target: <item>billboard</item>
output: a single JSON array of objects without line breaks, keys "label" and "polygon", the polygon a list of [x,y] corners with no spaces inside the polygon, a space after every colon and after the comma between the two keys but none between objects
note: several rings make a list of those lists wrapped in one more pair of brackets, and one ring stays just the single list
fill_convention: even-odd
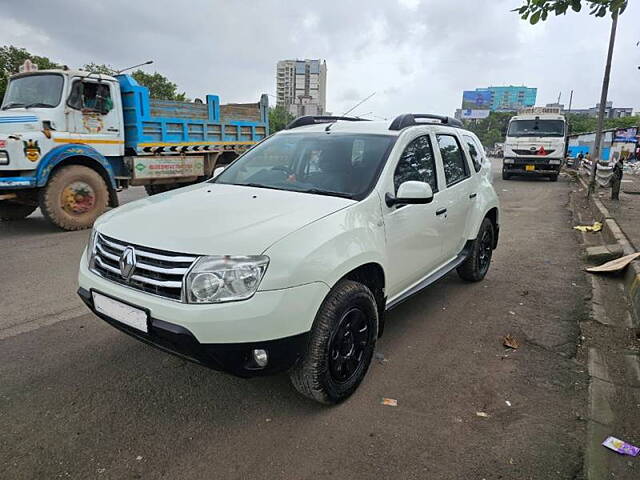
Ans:
[{"label": "billboard", "polygon": [[616,129],[613,141],[617,142],[636,143],[637,139],[637,130],[636,126],[631,128],[621,129]]},{"label": "billboard", "polygon": [[473,91],[463,91],[462,110],[490,110],[492,103],[492,95],[491,91],[487,90],[477,90]]},{"label": "billboard", "polygon": [[481,119],[486,118],[490,115],[490,110],[484,109],[485,110],[471,109],[462,109],[460,115],[460,119]]}]

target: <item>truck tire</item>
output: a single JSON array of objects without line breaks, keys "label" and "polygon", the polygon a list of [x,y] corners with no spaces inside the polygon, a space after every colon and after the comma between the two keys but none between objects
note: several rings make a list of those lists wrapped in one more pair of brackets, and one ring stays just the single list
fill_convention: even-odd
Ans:
[{"label": "truck tire", "polygon": [[457,267],[457,274],[464,280],[474,282],[481,281],[485,276],[489,268],[492,256],[495,234],[493,224],[490,219],[485,217],[483,220],[476,238],[473,242],[470,254],[466,260],[461,265]]},{"label": "truck tire", "polygon": [[511,177],[511,175],[505,171],[503,169],[502,174],[502,179],[505,180],[509,180]]},{"label": "truck tire", "polygon": [[39,199],[40,207],[45,218],[58,227],[67,231],[85,229],[91,227],[96,219],[106,210],[109,198],[109,193],[106,183],[100,174],[91,168],[80,165],[69,165],[56,170],[45,187],[41,190]]},{"label": "truck tire", "polygon": [[558,176],[560,175],[556,174],[553,174],[555,175],[550,175],[549,177],[550,181],[555,182],[558,180]]},{"label": "truck tire", "polygon": [[311,332],[306,355],[290,370],[290,377],[293,385],[302,395],[325,404],[336,404],[348,398],[357,388],[367,372],[373,355],[378,334],[378,313],[375,299],[371,291],[363,284],[349,280],[342,280],[328,293],[317,314]]},{"label": "truck tire", "polygon": [[11,221],[24,219],[36,210],[37,206],[33,206],[15,203],[8,201],[0,201],[0,220],[5,221]]},{"label": "truck tire", "polygon": [[166,185],[158,184],[149,184],[144,186],[146,192],[148,196],[152,196],[167,191],[168,189]]}]

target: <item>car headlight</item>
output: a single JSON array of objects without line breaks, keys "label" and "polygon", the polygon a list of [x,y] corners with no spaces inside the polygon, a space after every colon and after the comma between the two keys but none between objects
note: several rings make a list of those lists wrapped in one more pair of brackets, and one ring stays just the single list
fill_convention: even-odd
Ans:
[{"label": "car headlight", "polygon": [[90,268],[93,266],[92,264],[94,260],[95,246],[96,244],[97,232],[95,228],[91,231],[86,251],[87,261]]},{"label": "car headlight", "polygon": [[268,266],[269,260],[268,256],[206,256],[199,259],[187,275],[186,284],[186,297],[188,303],[216,303],[248,299],[256,292]]},{"label": "car headlight", "polygon": [[8,165],[9,163],[9,158],[8,153],[4,151],[0,151],[0,165]]}]

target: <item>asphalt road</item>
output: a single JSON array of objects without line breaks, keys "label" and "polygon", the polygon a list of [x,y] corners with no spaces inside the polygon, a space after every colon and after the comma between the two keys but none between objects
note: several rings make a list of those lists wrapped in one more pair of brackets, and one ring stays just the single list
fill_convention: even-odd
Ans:
[{"label": "asphalt road", "polygon": [[[297,396],[286,376],[241,380],[188,363],[133,340],[85,311],[75,296],[77,263],[88,232],[61,233],[49,227],[37,213],[25,221],[0,226],[0,479],[99,478],[209,479],[218,478],[309,479],[313,478],[520,479],[579,479],[583,458],[587,378],[582,365],[575,361],[578,324],[587,291],[567,208],[569,181],[563,176],[556,184],[545,180],[494,180],[504,208],[500,244],[486,280],[476,284],[464,284],[454,273],[391,312],[377,351],[386,359],[375,361],[359,391],[345,403],[330,409]],[[509,333],[521,343],[516,351],[504,349],[501,338]],[[381,406],[381,397],[397,398],[398,407]]]}]

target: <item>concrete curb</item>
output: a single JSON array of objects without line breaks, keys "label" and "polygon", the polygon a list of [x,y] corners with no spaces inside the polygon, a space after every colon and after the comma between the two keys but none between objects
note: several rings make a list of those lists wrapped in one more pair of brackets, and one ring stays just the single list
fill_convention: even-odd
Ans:
[{"label": "concrete curb", "polygon": [[[603,224],[602,234],[606,243],[617,243],[622,249],[624,255],[628,255],[636,252],[636,250],[607,208],[600,200],[592,195],[589,200],[591,209],[595,218]],[[625,270],[624,276],[625,292],[631,304],[634,323],[636,326],[640,325],[640,262],[633,260]],[[577,177],[580,183],[588,190],[588,184],[578,173]]]}]

